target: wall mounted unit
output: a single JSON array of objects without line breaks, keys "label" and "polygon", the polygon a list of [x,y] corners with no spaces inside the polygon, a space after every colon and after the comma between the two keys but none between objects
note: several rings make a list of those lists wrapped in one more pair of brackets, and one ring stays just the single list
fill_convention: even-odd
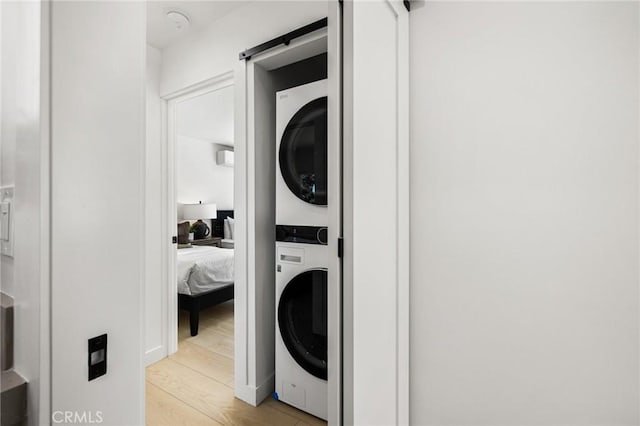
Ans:
[{"label": "wall mounted unit", "polygon": [[216,163],[221,166],[232,167],[233,167],[234,163],[234,152],[229,150],[222,150],[217,152],[216,157]]}]

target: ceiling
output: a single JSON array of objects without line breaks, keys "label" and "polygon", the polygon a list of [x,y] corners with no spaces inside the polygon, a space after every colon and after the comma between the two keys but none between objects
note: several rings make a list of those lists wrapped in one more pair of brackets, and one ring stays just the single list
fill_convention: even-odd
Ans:
[{"label": "ceiling", "polygon": [[178,104],[176,114],[176,130],[179,135],[200,139],[215,143],[232,146],[234,142],[234,86],[229,86],[224,88],[193,98]]},{"label": "ceiling", "polygon": [[[241,0],[233,1],[220,1],[216,0],[202,1],[184,0],[186,1],[161,1],[147,0],[147,42],[154,47],[161,49],[190,33],[197,32],[203,29],[216,20],[224,16],[233,10],[238,8],[248,3],[248,1]],[[171,10],[175,10],[187,15],[190,20],[190,26],[179,31],[166,17],[166,13]]]}]

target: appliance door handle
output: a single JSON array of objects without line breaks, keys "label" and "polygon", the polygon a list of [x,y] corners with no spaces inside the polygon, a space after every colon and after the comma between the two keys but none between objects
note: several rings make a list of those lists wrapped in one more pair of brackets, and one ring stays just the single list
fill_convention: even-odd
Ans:
[{"label": "appliance door handle", "polygon": [[280,259],[281,261],[290,262],[301,263],[301,259],[302,260],[300,256],[295,256],[283,254],[280,255]]}]

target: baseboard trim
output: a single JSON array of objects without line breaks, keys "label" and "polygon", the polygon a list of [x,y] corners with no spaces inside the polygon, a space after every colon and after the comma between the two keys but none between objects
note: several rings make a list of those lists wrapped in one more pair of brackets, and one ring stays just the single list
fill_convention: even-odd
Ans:
[{"label": "baseboard trim", "polygon": [[247,385],[238,385],[237,382],[234,387],[234,391],[235,397],[253,406],[256,406],[255,399],[256,401],[255,394],[255,388],[251,387]]},{"label": "baseboard trim", "polygon": [[166,348],[162,346],[158,346],[154,348],[146,351],[145,356],[145,366],[148,366],[152,364],[161,360],[162,359],[167,357]]},{"label": "baseboard trim", "polygon": [[263,383],[257,386],[242,385],[238,386],[236,382],[235,391],[235,396],[239,399],[253,406],[257,406],[273,393],[275,389],[275,375],[271,374]]},{"label": "baseboard trim", "polygon": [[257,405],[259,404],[272,394],[275,390],[275,375],[272,373],[262,384],[257,387],[255,392],[256,396]]}]

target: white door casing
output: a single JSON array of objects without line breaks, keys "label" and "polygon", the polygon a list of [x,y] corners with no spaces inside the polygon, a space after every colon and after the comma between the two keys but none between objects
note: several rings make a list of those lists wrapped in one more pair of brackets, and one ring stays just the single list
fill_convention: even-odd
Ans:
[{"label": "white door casing", "polygon": [[342,260],[338,255],[338,240],[343,236],[342,221],[342,107],[342,33],[342,15],[341,6],[338,1],[330,1],[328,11],[327,46],[327,67],[328,99],[328,145],[327,149],[328,161],[328,248],[329,252],[328,263],[328,312],[327,316],[328,338],[327,346],[328,380],[328,423],[332,425],[342,424],[342,287]]}]

